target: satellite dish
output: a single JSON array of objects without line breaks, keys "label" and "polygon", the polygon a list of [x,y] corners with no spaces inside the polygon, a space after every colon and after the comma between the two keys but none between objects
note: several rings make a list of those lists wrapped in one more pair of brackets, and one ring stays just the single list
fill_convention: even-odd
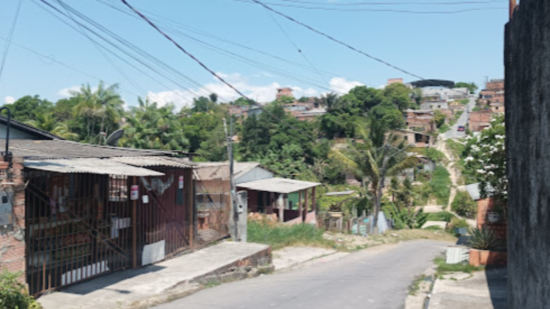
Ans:
[{"label": "satellite dish", "polygon": [[107,145],[117,147],[118,145],[118,140],[122,137],[124,133],[124,129],[119,129],[114,132],[107,138],[106,143]]}]

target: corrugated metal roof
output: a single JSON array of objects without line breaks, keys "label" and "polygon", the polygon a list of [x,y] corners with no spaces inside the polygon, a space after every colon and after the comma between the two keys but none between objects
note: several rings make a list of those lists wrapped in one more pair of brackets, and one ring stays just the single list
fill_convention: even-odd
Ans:
[{"label": "corrugated metal roof", "polygon": [[153,166],[167,166],[172,167],[189,168],[197,165],[188,161],[186,162],[180,159],[176,158],[171,158],[156,156],[148,156],[146,157],[119,157],[109,158],[109,160],[117,162],[134,166],[142,167]]},{"label": "corrugated metal roof", "polygon": [[[235,162],[234,165],[234,175],[235,179],[243,175],[256,167],[260,166],[260,163],[256,162]],[[229,166],[229,162],[225,161],[227,162],[196,162],[196,164],[200,167],[227,167]]]},{"label": "corrugated metal roof", "polygon": [[268,178],[270,179],[265,179],[239,184],[238,187],[244,188],[257,191],[262,191],[280,193],[290,193],[314,187],[321,185],[320,183],[309,182],[282,178]]},{"label": "corrugated metal roof", "polygon": [[[465,188],[467,192],[468,192],[472,199],[476,201],[481,199],[481,194],[479,186],[479,183],[475,183],[475,184],[466,185]],[[492,190],[493,191],[491,187],[489,187],[487,192],[490,197],[491,195]]]},{"label": "corrugated metal roof", "polygon": [[[101,146],[62,140],[10,140],[9,146],[14,157],[21,157],[31,159],[57,159],[80,158],[97,158],[120,157],[143,156],[164,156],[174,154],[170,151],[165,151],[142,149],[134,149],[118,147]],[[5,148],[5,140],[0,140],[0,148]]]},{"label": "corrugated metal roof", "polygon": [[119,163],[109,160],[105,160],[94,158],[89,158],[85,159],[78,159],[40,160],[25,160],[23,165],[27,168],[51,172],[64,173],[84,173],[108,175],[135,176],[160,176],[164,175],[163,173]]}]

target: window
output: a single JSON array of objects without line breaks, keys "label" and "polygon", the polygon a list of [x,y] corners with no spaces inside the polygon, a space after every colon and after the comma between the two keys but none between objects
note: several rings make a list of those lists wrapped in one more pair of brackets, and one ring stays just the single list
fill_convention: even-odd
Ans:
[{"label": "window", "polygon": [[122,202],[128,200],[128,191],[127,176],[112,175],[109,179],[109,201],[114,202]]}]

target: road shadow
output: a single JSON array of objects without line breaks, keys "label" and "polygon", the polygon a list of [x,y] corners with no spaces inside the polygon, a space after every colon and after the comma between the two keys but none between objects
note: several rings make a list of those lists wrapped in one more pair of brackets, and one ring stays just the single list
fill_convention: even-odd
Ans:
[{"label": "road shadow", "polygon": [[159,271],[165,268],[157,265],[152,265],[141,268],[121,271],[116,271],[110,274],[102,275],[101,276],[68,286],[57,290],[61,292],[80,295],[85,295],[100,290],[108,290],[116,292],[120,294],[128,294],[133,293],[130,291],[109,287],[115,285],[120,282],[145,274]]},{"label": "road shadow", "polygon": [[486,278],[488,287],[490,294],[492,304],[495,309],[507,309],[507,286],[508,276],[507,269],[504,265],[504,267],[490,267],[486,268],[485,273]]}]

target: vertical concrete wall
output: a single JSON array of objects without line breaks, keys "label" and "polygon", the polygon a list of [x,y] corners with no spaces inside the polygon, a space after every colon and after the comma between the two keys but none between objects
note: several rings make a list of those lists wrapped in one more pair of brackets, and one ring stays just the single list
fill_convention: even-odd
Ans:
[{"label": "vertical concrete wall", "polygon": [[509,188],[509,263],[508,291],[509,309],[520,308],[550,308],[550,16],[550,0],[522,0],[511,21],[507,24],[505,36],[506,96],[506,117]]}]

